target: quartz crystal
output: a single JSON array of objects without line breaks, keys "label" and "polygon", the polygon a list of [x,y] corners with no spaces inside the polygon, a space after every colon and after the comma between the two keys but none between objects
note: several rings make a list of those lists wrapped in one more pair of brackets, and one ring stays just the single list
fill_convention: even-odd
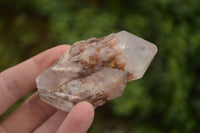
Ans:
[{"label": "quartz crystal", "polygon": [[126,82],[141,78],[145,72],[155,55],[157,51],[157,47],[153,44],[138,37],[126,31],[122,31],[115,34],[111,34],[105,37],[99,38],[92,38],[84,41],[80,41],[73,44],[59,59],[59,60],[37,77],[36,81],[38,90],[41,98],[43,101],[61,110],[68,112],[71,110],[74,105],[81,101],[87,101],[91,103],[95,107],[102,105],[108,100],[110,100],[120,96],[123,92],[126,86]]}]

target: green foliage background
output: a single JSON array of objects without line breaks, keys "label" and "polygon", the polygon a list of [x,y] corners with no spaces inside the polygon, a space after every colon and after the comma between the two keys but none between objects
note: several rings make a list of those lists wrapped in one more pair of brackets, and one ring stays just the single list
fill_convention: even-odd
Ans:
[{"label": "green foliage background", "polygon": [[[168,133],[191,132],[200,132],[200,71],[200,19],[199,0],[103,0],[89,0],[85,1],[81,0],[55,0],[4,0],[0,2],[0,71],[17,64],[26,59],[51,47],[61,44],[71,44],[74,42],[92,37],[101,37],[122,30],[126,30],[156,44],[159,51],[143,78],[128,84],[126,89],[121,97],[111,101],[96,110],[95,120],[88,133],[95,133],[99,132],[106,133],[120,133],[124,132],[129,133],[159,133],[164,132]],[[23,99],[15,105],[15,109],[23,100]]]}]

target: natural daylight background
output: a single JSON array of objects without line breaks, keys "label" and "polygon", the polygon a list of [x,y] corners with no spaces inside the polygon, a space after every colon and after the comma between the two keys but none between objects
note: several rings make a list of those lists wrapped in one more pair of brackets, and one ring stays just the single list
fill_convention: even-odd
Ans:
[{"label": "natural daylight background", "polygon": [[[110,101],[103,106],[96,109],[96,114],[95,119],[88,133],[190,133],[195,133],[200,132],[200,36],[200,0],[85,0],[16,0],[0,0],[0,71],[17,64],[47,49],[60,44],[71,44],[77,41],[94,37],[101,37],[122,30],[126,30],[151,42],[155,43],[158,47],[158,53],[142,79],[129,83],[126,89],[121,97],[114,100]],[[1,120],[5,118],[9,113],[15,109],[23,102],[25,97],[10,108],[4,115],[0,116]]]}]

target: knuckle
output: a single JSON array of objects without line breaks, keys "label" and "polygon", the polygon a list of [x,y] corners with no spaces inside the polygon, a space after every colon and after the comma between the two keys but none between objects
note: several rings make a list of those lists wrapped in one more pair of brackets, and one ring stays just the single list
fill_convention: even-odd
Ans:
[{"label": "knuckle", "polygon": [[0,75],[0,88],[5,90],[6,93],[11,96],[15,98],[19,98],[17,97],[21,96],[22,91],[21,93],[20,89],[21,91],[19,84],[14,80],[16,79],[8,79],[5,73],[3,72],[1,72]]}]

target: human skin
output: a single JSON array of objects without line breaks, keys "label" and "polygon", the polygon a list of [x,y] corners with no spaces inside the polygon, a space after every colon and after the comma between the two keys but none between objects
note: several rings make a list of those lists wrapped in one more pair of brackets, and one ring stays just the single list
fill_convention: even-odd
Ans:
[{"label": "human skin", "polygon": [[[28,133],[32,132],[37,133],[86,133],[91,124],[93,120],[94,116],[94,108],[90,103],[86,102],[82,102],[78,104],[68,113],[57,110],[51,106],[41,101],[39,96],[37,92],[36,92],[23,103],[18,109],[13,112],[4,120],[0,124],[0,133]],[[45,51],[23,62],[0,73],[0,116],[13,104],[18,100],[28,93],[36,88],[35,78],[43,71],[48,68],[52,64],[71,46],[68,45],[62,45],[55,47]]]}]

